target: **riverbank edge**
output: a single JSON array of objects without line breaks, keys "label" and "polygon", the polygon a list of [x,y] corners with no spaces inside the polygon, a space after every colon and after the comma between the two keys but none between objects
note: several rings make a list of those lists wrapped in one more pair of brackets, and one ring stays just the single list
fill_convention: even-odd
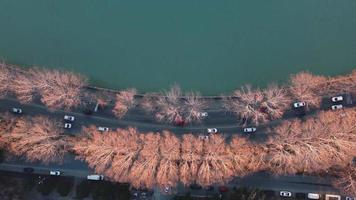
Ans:
[{"label": "riverbank edge", "polygon": [[[349,73],[344,75],[339,75],[334,77],[324,76],[328,79],[326,82],[319,84],[329,84],[342,81],[344,80],[353,79],[353,75],[356,71],[356,69],[354,69]],[[120,90],[121,91],[126,89],[119,90],[102,87],[88,84],[90,85],[85,86],[85,88],[91,90],[104,92],[108,92],[114,94],[120,94]],[[204,95],[202,96],[197,96],[198,99],[209,100],[222,100],[232,98],[237,98],[236,96],[230,95]],[[24,73],[28,72],[27,71],[26,69],[32,68],[38,66],[29,66],[25,68],[24,67],[12,64],[7,65],[5,62],[6,66],[13,70],[18,70]],[[159,95],[159,92],[145,92],[143,93],[135,94],[134,97],[139,99],[144,97],[146,94],[150,94],[157,97],[161,97],[164,95]],[[80,73],[78,73],[71,71],[59,69],[48,69],[50,70],[54,70],[72,72],[80,75],[88,79],[90,78]],[[281,86],[286,89],[290,87],[286,83]],[[180,99],[185,99],[185,96],[181,96]],[[48,68],[42,67],[37,67],[42,69],[46,69]]]}]

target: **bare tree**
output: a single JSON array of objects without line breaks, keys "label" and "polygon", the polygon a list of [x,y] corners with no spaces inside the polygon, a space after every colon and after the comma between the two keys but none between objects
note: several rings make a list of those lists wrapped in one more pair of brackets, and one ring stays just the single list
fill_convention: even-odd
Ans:
[{"label": "bare tree", "polygon": [[75,107],[81,104],[81,100],[82,92],[83,88],[87,85],[87,79],[82,75],[70,72],[55,70],[35,68],[30,70],[33,77],[33,81],[38,91],[41,96],[41,101],[47,106],[51,109],[58,109],[63,108],[67,110],[71,108]]},{"label": "bare tree", "polygon": [[356,165],[354,164],[349,164],[345,167],[343,167],[334,172],[337,178],[334,179],[333,184],[342,191],[343,191],[344,194],[352,196],[356,196]]},{"label": "bare tree", "polygon": [[250,141],[244,137],[234,136],[231,141],[229,145],[232,153],[232,157],[234,168],[234,174],[238,176],[244,176],[248,174],[256,172],[265,168],[265,157],[266,151],[263,145],[255,143],[251,141]]},{"label": "bare tree", "polygon": [[33,82],[33,76],[29,73],[22,71],[13,71],[12,73],[11,80],[9,83],[9,90],[15,94],[18,100],[22,103],[30,103],[34,99],[36,91],[36,88]]},{"label": "bare tree", "polygon": [[182,159],[180,163],[179,164],[180,179],[182,183],[186,186],[191,184],[195,182],[197,178],[197,174],[201,163],[201,157],[203,153],[203,140],[201,140],[191,134],[185,134],[182,141],[181,148],[181,155]]},{"label": "bare tree", "polygon": [[179,139],[172,133],[168,131],[163,131],[163,135],[160,144],[159,143],[160,148],[161,160],[158,168],[157,175],[157,182],[160,188],[165,189],[163,188],[168,187],[172,188],[176,186],[179,181],[179,162],[181,157],[180,152],[180,146],[181,144]]},{"label": "bare tree", "polygon": [[179,121],[183,121],[187,123],[195,122],[199,122],[202,118],[201,114],[202,110],[206,108],[206,103],[200,98],[198,93],[189,93],[183,98],[182,96],[183,94],[179,86],[175,85],[168,90],[160,94],[146,94],[142,102],[142,107],[148,112],[153,113],[157,121],[162,121],[170,123],[175,123]]},{"label": "bare tree", "polygon": [[202,151],[201,163],[198,170],[197,177],[197,183],[204,187],[212,185],[214,183],[225,183],[233,177],[234,173],[234,165],[232,159],[232,155],[230,149],[226,146],[224,138],[221,135],[215,134],[209,136],[208,140],[204,140],[203,153]]},{"label": "bare tree", "polygon": [[9,132],[3,136],[8,144],[8,151],[13,154],[17,156],[23,156],[29,161],[40,161],[45,164],[56,162],[62,163],[65,154],[70,147],[70,141],[67,136],[63,135],[62,129],[58,126],[56,122],[46,117],[40,116],[31,119],[27,118],[21,118],[17,120],[14,128]]},{"label": "bare tree", "polygon": [[249,120],[256,124],[263,123],[273,119],[276,119],[281,117],[288,106],[290,102],[289,98],[286,94],[285,90],[275,85],[270,85],[267,89],[263,91],[259,89],[253,90],[250,85],[246,85],[239,90],[234,91],[232,98],[225,99],[225,108],[229,111],[233,112],[238,116],[242,123],[247,123]]},{"label": "bare tree", "polygon": [[129,180],[131,166],[135,160],[141,148],[141,142],[138,131],[134,128],[120,129],[106,133],[105,135],[99,132],[95,126],[89,126],[91,127],[84,128],[82,136],[74,145],[73,150],[77,156],[76,157],[77,159],[84,160],[88,163],[89,167],[93,168],[96,172],[104,174],[115,181],[122,182],[128,182]]},{"label": "bare tree", "polygon": [[306,102],[308,106],[316,107],[320,107],[321,99],[317,91],[318,89],[318,85],[324,82],[326,82],[326,78],[322,76],[317,76],[313,75],[308,72],[302,72],[304,71],[301,72],[291,76],[290,80],[291,84],[290,91],[296,100],[300,101],[304,101]]},{"label": "bare tree", "polygon": [[134,97],[137,93],[136,89],[129,89],[125,90],[119,92],[121,93],[116,94],[116,102],[113,111],[116,116],[116,117],[121,118],[126,114],[129,109],[135,106],[136,102]]},{"label": "bare tree", "polygon": [[138,188],[146,188],[151,189],[157,184],[156,179],[157,170],[160,160],[160,155],[159,148],[161,135],[152,133],[141,134],[140,136],[143,143],[143,147],[140,152],[137,160],[133,164],[130,175],[130,181],[133,187]]},{"label": "bare tree", "polygon": [[10,75],[11,77],[10,71],[8,67],[5,63],[1,62],[0,63],[0,97],[2,97],[8,92],[9,88],[9,83],[11,79]]},{"label": "bare tree", "polygon": [[303,123],[299,120],[286,121],[272,131],[277,134],[268,142],[267,147],[268,149],[267,160],[269,168],[273,173],[280,174],[293,174],[297,172],[309,172],[309,173],[328,170],[327,169],[335,163],[347,163],[354,155],[356,151],[356,146],[354,145],[356,140],[355,134],[356,128],[354,121],[355,118],[354,109],[348,111],[346,110],[347,115],[341,115],[337,112],[325,112],[321,113],[317,116],[308,119]]}]

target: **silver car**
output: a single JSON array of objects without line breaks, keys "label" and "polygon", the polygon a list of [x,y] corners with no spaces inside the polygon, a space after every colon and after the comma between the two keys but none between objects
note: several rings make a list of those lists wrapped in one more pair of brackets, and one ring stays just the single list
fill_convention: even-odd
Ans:
[{"label": "silver car", "polygon": [[280,196],[283,197],[291,197],[292,195],[292,193],[288,191],[280,191]]},{"label": "silver car", "polygon": [[71,122],[75,121],[75,117],[73,116],[65,115],[64,118],[64,120],[69,121],[73,121]]},{"label": "silver car", "polygon": [[98,130],[104,132],[110,131],[109,130],[109,128],[107,127],[98,127]]},{"label": "silver car", "polygon": [[341,96],[336,96],[331,98],[332,102],[338,102],[343,100],[343,97]]},{"label": "silver car", "polygon": [[217,133],[218,132],[217,128],[208,128],[207,131],[209,133]]},{"label": "silver car", "polygon": [[22,113],[22,109],[21,108],[17,108],[13,107],[11,111],[14,113],[21,114]]},{"label": "silver car", "polygon": [[303,107],[307,104],[304,102],[295,102],[293,105],[294,108],[298,108]]},{"label": "silver car", "polygon": [[50,175],[53,176],[60,176],[61,172],[60,174],[60,171],[50,171]]},{"label": "silver car", "polygon": [[343,105],[339,104],[340,105],[335,105],[331,106],[332,111],[333,110],[342,109],[343,107]]},{"label": "silver car", "polygon": [[69,129],[72,128],[72,124],[68,123],[65,123],[64,126],[65,129]]},{"label": "silver car", "polygon": [[251,133],[256,132],[257,128],[255,127],[246,127],[248,128],[244,128],[243,131],[246,133]]}]

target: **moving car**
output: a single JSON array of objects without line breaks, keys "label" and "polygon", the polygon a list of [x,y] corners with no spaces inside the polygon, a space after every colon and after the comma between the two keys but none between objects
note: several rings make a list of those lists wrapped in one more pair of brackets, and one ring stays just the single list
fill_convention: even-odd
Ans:
[{"label": "moving car", "polygon": [[21,108],[17,108],[13,107],[11,111],[13,112],[11,113],[15,113],[20,114],[22,113],[22,109]]},{"label": "moving car", "polygon": [[89,180],[103,180],[104,178],[104,176],[102,175],[88,175],[87,178]]},{"label": "moving car", "polygon": [[343,101],[343,97],[341,96],[336,96],[331,98],[332,102],[336,102]]},{"label": "moving car", "polygon": [[335,105],[331,106],[332,111],[333,110],[342,109],[343,107],[343,105],[339,104],[340,105]]},{"label": "moving car", "polygon": [[217,128],[208,128],[207,131],[209,133],[217,133],[218,132]]},{"label": "moving car", "polygon": [[292,193],[288,191],[280,191],[280,196],[283,197],[291,197],[292,195]]},{"label": "moving car", "polygon": [[50,171],[50,173],[49,174],[53,176],[60,176],[61,172],[60,174],[60,171]]},{"label": "moving car", "polygon": [[73,116],[65,115],[64,118],[64,120],[68,121],[72,121],[72,123],[75,119],[75,117]]},{"label": "moving car", "polygon": [[72,126],[73,125],[69,123],[65,123],[64,126],[65,129],[70,129]]},{"label": "moving car", "polygon": [[293,105],[294,108],[298,108],[303,107],[307,104],[304,102],[295,102]]},{"label": "moving car", "polygon": [[257,128],[255,127],[246,127],[248,128],[245,128],[244,127],[243,132],[247,133],[251,133],[256,132]]},{"label": "moving car", "polygon": [[207,117],[208,115],[208,113],[206,112],[203,112],[199,113],[199,116],[203,117]]},{"label": "moving car", "polygon": [[98,130],[104,132],[110,131],[109,130],[109,128],[107,127],[98,127]]},{"label": "moving car", "polygon": [[320,194],[312,193],[308,193],[308,197],[307,195],[308,199],[320,199]]}]

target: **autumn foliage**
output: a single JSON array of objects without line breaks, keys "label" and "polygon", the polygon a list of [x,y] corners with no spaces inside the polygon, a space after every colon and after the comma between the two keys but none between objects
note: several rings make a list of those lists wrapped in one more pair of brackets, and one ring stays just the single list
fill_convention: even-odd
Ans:
[{"label": "autumn foliage", "polygon": [[135,106],[135,96],[137,92],[135,89],[128,89],[126,90],[121,91],[117,94],[116,95],[116,100],[115,105],[113,109],[113,113],[114,113],[116,117],[121,118],[127,113],[129,109]]},{"label": "autumn foliage", "polygon": [[170,91],[166,91],[161,94],[151,94],[149,93],[145,95],[141,105],[147,112],[152,113],[157,121],[172,123],[179,121],[184,121],[187,123],[196,122],[200,122],[202,119],[201,113],[206,107],[206,102],[200,98],[199,94],[194,92],[188,93],[184,96],[179,86],[175,85],[170,88]]},{"label": "autumn foliage", "polygon": [[275,85],[271,85],[264,90],[256,89],[254,91],[250,85],[246,85],[239,90],[234,91],[233,97],[225,99],[225,107],[231,112],[235,113],[238,117],[242,123],[253,122],[251,123],[257,124],[266,122],[270,120],[281,118],[283,114],[286,109],[290,104],[291,100],[287,95],[285,89],[279,87]]},{"label": "autumn foliage", "polygon": [[27,118],[21,118],[14,120],[5,122],[11,124],[9,127],[2,129],[1,137],[4,142],[6,146],[6,150],[11,153],[19,157],[23,157],[27,160],[32,162],[39,161],[46,164],[57,162],[62,162],[64,157],[68,150],[71,146],[71,142],[69,138],[63,134],[62,128],[54,121],[46,117],[38,116],[39,117]]}]

